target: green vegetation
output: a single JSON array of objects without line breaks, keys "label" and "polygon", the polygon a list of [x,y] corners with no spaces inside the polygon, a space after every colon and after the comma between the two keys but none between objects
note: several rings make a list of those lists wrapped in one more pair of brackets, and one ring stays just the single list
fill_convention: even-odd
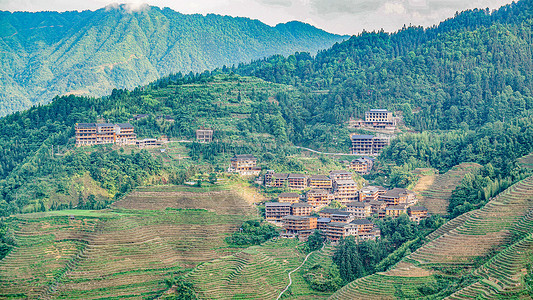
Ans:
[{"label": "green vegetation", "polygon": [[[30,107],[35,104],[48,102],[57,95],[67,94],[101,96],[108,94],[114,88],[135,88],[172,73],[202,72],[226,65],[230,66],[275,54],[287,55],[299,51],[317,52],[343,40],[344,37],[332,34],[300,22],[291,22],[271,27],[257,20],[209,14],[205,17],[199,14],[185,15],[167,8],[147,7],[133,11],[125,5],[104,8],[94,11],[72,12],[0,12],[0,35],[3,41],[1,46],[3,78],[0,90],[0,116]],[[145,105],[157,105],[157,99],[145,97]]]},{"label": "green vegetation", "polygon": [[243,223],[237,232],[234,233],[229,237],[225,239],[228,244],[232,245],[241,246],[245,246],[258,245],[263,243],[279,235],[278,231],[275,226],[268,223],[255,220],[251,220]]},{"label": "green vegetation", "polygon": [[4,258],[11,250],[15,245],[15,242],[13,238],[13,234],[10,230],[8,226],[1,219],[0,222],[0,260]]},{"label": "green vegetation", "polygon": [[[23,214],[6,218],[5,222],[13,232],[4,236],[7,243],[11,235],[14,245],[9,255],[0,261],[0,298],[13,297],[20,292],[26,298],[87,299],[98,297],[116,297],[120,295],[127,297],[157,297],[169,291],[176,298],[191,296],[191,286],[179,278],[199,264],[237,252],[238,249],[224,242],[225,238],[235,231],[242,223],[257,216],[250,216],[254,210],[244,199],[225,189],[216,193],[199,191],[195,195],[197,209],[185,209],[192,192],[169,192],[162,188],[158,191],[136,192],[115,203],[113,208],[99,211],[69,210]],[[165,197],[172,198],[177,209],[152,208],[144,209],[147,198],[165,201]],[[211,206],[213,202],[218,204],[216,209],[211,210],[203,209]]]}]

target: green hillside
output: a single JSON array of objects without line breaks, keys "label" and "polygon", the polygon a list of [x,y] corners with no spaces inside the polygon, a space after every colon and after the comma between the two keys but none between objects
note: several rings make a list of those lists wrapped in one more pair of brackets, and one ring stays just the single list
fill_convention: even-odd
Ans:
[{"label": "green hillside", "polygon": [[[12,298],[19,299],[94,299],[104,297],[154,297],[168,289],[165,280],[188,271],[201,263],[234,253],[239,250],[231,247],[224,242],[225,238],[246,220],[257,218],[257,211],[230,186],[216,194],[199,189],[182,193],[177,186],[159,186],[150,191],[154,198],[168,197],[170,193],[175,200],[171,205],[148,209],[143,208],[145,197],[125,197],[124,202],[137,204],[124,209],[119,204],[112,209],[95,211],[85,210],[69,210],[19,215],[4,220],[13,230],[13,236],[16,246],[0,263],[0,299]],[[191,196],[196,198],[195,209],[187,209],[188,200]],[[213,202],[220,205],[213,207]]]},{"label": "green hillside", "polygon": [[468,215],[456,225],[430,237],[434,238],[388,271],[362,278],[352,282],[335,293],[330,299],[442,299],[450,295],[449,299],[504,299],[531,299],[531,285],[526,277],[531,275],[532,239],[533,177],[529,177],[513,186],[493,199],[484,207]]},{"label": "green hillside", "polygon": [[148,83],[162,76],[179,72],[201,72],[219,67],[242,63],[276,54],[289,54],[299,51],[315,53],[343,40],[341,36],[330,34],[304,23],[292,22],[271,27],[256,20],[215,15],[185,15],[172,10],[146,6],[137,11],[131,11],[124,5],[91,11],[75,12],[0,12],[0,116],[23,109],[37,103],[47,103],[56,95],[70,94],[100,96],[106,95],[114,88],[131,88]]}]

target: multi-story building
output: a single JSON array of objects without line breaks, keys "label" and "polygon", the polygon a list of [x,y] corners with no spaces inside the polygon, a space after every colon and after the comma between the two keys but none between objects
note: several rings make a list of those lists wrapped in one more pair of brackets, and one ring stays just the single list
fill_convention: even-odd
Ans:
[{"label": "multi-story building", "polygon": [[287,181],[289,174],[285,173],[273,173],[271,177],[270,186],[275,187],[283,187]]},{"label": "multi-story building", "polygon": [[370,135],[360,135],[354,134],[351,135],[352,147],[352,154],[357,155],[369,155],[374,156],[379,155],[383,148],[384,148],[390,144],[390,139],[387,137],[381,137]]},{"label": "multi-story building", "polygon": [[332,212],[330,218],[332,222],[339,222],[348,223],[354,220],[355,218],[353,214],[347,211],[341,211],[337,212]]},{"label": "multi-story building", "polygon": [[332,189],[332,181],[328,176],[324,175],[312,175],[310,176],[309,177],[309,187],[313,188],[322,189]]},{"label": "multi-story building", "polygon": [[83,146],[106,144],[132,145],[135,144],[136,136],[133,126],[128,123],[113,124],[107,123],[78,123],[75,125],[76,147]]},{"label": "multi-story building", "polygon": [[231,163],[228,172],[238,173],[242,176],[257,175],[260,173],[260,168],[256,167],[257,159],[253,155],[249,154],[242,155],[236,155],[231,158]]},{"label": "multi-story building", "polygon": [[328,223],[322,231],[328,240],[335,242],[340,240],[349,236],[354,236],[358,239],[368,240],[369,239],[375,240],[375,239],[380,237],[380,230],[375,227],[373,223],[366,219],[357,219],[359,220],[354,220],[348,223],[340,222],[332,222]]},{"label": "multi-story building", "polygon": [[400,205],[398,204],[407,205],[413,205],[416,201],[416,194],[413,192],[403,188],[394,188],[379,196],[379,200],[386,202],[387,205]]},{"label": "multi-story building", "polygon": [[338,180],[352,180],[353,178],[352,179],[353,174],[351,172],[342,170],[335,170],[330,172],[329,176],[333,182],[334,182]]},{"label": "multi-story building", "polygon": [[291,206],[291,214],[295,216],[302,216],[311,215],[313,211],[313,207],[309,205],[306,203],[293,203]]},{"label": "multi-story building", "polygon": [[299,194],[295,193],[282,193],[278,195],[278,202],[283,203],[289,203],[293,204],[294,203],[298,203],[300,198]]},{"label": "multi-story building", "polygon": [[365,125],[370,126],[377,129],[385,129],[394,130],[396,127],[396,121],[393,116],[393,113],[385,109],[372,109],[365,113]]},{"label": "multi-story building", "polygon": [[196,140],[201,143],[208,143],[212,141],[213,139],[213,130],[209,129],[199,129],[197,130],[196,131]]},{"label": "multi-story building", "polygon": [[334,189],[335,199],[343,204],[345,204],[349,202],[354,201],[359,199],[358,192],[357,183],[353,180],[336,180],[334,183]]},{"label": "multi-story building", "polygon": [[332,215],[338,213],[347,212],[344,210],[338,209],[334,209],[326,208],[324,209],[323,209],[318,212],[320,217],[323,218],[330,218],[331,220]]},{"label": "multi-story building", "polygon": [[386,216],[397,217],[401,215],[401,214],[405,214],[407,213],[407,209],[405,205],[392,205],[387,207],[385,211],[386,212]]},{"label": "multi-story building", "polygon": [[374,186],[365,186],[367,187],[363,187],[359,192],[359,201],[363,202],[364,201],[373,201],[378,200],[379,196],[379,188]]},{"label": "multi-story building", "polygon": [[356,219],[362,219],[366,218],[370,216],[372,212],[372,205],[366,202],[353,201],[348,203],[347,204],[347,211],[353,215]]},{"label": "multi-story building", "polygon": [[350,164],[350,169],[351,169],[355,172],[365,175],[365,174],[369,174],[373,166],[373,161],[370,159],[364,158],[360,158],[358,159],[352,160]]},{"label": "multi-story building", "polygon": [[385,211],[385,210],[387,206],[385,202],[384,201],[372,200],[367,202],[367,203],[371,205],[371,212],[372,214],[376,214],[380,212],[378,211]]},{"label": "multi-story building", "polygon": [[272,177],[274,173],[274,171],[272,170],[267,170],[264,176],[264,185],[270,186],[272,181]]},{"label": "multi-story building", "polygon": [[287,178],[289,188],[294,189],[302,190],[308,187],[308,178],[306,175],[300,174],[289,174]]},{"label": "multi-story building", "polygon": [[317,227],[317,218],[308,216],[297,216],[289,215],[282,218],[283,226],[285,233],[298,235],[298,237],[302,239],[306,239]]},{"label": "multi-story building", "polygon": [[143,148],[156,147],[161,145],[161,142],[156,139],[151,138],[147,138],[147,139],[140,140],[136,140],[135,143],[138,147]]},{"label": "multi-story building", "polygon": [[422,206],[412,206],[408,208],[408,214],[409,216],[412,221],[418,222],[422,219],[426,218],[428,215],[428,209]]},{"label": "multi-story building", "polygon": [[357,232],[356,226],[350,223],[338,222],[330,222],[327,226],[324,231],[324,234],[328,240],[335,242],[336,242],[349,236],[354,236],[358,233]]},{"label": "multi-story building", "polygon": [[332,202],[331,201],[335,199],[334,195],[328,191],[323,189],[313,189],[308,192],[307,191],[306,197],[307,203],[315,208],[320,208],[328,205]]},{"label": "multi-story building", "polygon": [[291,203],[266,202],[268,203],[265,203],[265,216],[266,220],[270,220],[281,221],[282,218],[291,214]]},{"label": "multi-story building", "polygon": [[327,226],[331,221],[331,219],[329,218],[318,218],[317,221],[317,229],[323,231],[327,228]]}]

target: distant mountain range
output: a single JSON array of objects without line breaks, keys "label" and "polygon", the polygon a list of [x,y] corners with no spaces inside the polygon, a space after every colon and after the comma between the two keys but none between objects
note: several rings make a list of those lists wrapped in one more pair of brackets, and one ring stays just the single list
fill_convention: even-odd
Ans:
[{"label": "distant mountain range", "polygon": [[148,83],[167,74],[181,72],[200,72],[218,67],[242,63],[276,54],[288,55],[298,51],[315,53],[347,38],[326,32],[301,22],[291,22],[271,27],[257,20],[216,15],[185,15],[170,9],[146,6],[136,12],[123,5],[91,11],[53,12],[13,12],[0,11],[0,116],[26,108],[37,103],[47,103],[56,95],[70,94],[100,96],[107,94],[114,88],[131,88]]}]

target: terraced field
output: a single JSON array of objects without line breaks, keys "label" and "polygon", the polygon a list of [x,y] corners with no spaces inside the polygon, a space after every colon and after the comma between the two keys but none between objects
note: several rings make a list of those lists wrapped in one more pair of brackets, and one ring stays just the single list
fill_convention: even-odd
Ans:
[{"label": "terraced field", "polygon": [[[293,240],[280,239],[276,241],[268,242],[260,246],[251,247],[233,255],[221,258],[201,265],[188,275],[187,280],[192,282],[201,299],[275,299],[288,283],[288,273],[300,265],[306,256],[294,249],[300,244]],[[302,272],[296,272],[292,274],[293,282],[290,291],[287,295],[291,299],[326,299],[330,294],[316,292],[310,289],[304,280]],[[301,269],[331,255],[331,248],[327,248],[322,251],[312,254],[306,263]]]},{"label": "terraced field", "polygon": [[[229,248],[224,241],[225,237],[238,228],[244,221],[256,216],[255,208],[248,205],[244,199],[232,197],[231,191],[220,191],[220,194],[196,193],[189,192],[187,199],[193,199],[198,206],[204,206],[201,200],[218,203],[219,207],[209,211],[202,209],[187,209],[187,202],[177,202],[175,209],[153,210],[116,208],[100,211],[87,211],[77,210],[21,215],[8,220],[16,229],[15,236],[18,246],[0,262],[0,299],[10,297],[20,298],[65,299],[92,299],[110,297],[135,298],[156,296],[167,288],[163,280],[196,267],[200,263],[235,253],[240,249]],[[135,201],[128,198],[123,201],[136,208]],[[239,204],[233,212],[229,208],[231,203]],[[156,192],[151,190],[151,197],[161,199]],[[150,200],[148,196],[134,199]],[[144,203],[140,202],[137,207],[145,207]]]},{"label": "terraced field", "polygon": [[[479,295],[488,298],[504,298],[522,291],[521,278],[524,273],[524,265],[533,249],[533,177],[529,177],[511,187],[491,200],[485,207],[454,219],[430,236],[432,240],[406,258],[389,271],[362,278],[350,283],[333,295],[331,299],[356,299],[423,298],[416,286],[435,283],[436,275],[445,269],[454,270],[456,277],[471,274],[472,278],[479,278],[473,284],[452,294],[449,299],[473,299]],[[491,255],[492,259],[478,268],[475,263],[487,255]]]},{"label": "terraced field", "polygon": [[461,181],[467,173],[474,172],[478,170],[481,166],[475,163],[463,163],[456,166],[444,174],[424,175],[420,175],[419,181],[413,190],[418,193],[418,197],[420,200],[420,204],[426,207],[430,213],[443,215],[447,214],[447,209],[449,202],[448,202],[452,192]]},{"label": "terraced field", "polygon": [[520,158],[518,160],[519,165],[523,168],[526,168],[533,169],[533,153],[528,155],[527,155]]}]

